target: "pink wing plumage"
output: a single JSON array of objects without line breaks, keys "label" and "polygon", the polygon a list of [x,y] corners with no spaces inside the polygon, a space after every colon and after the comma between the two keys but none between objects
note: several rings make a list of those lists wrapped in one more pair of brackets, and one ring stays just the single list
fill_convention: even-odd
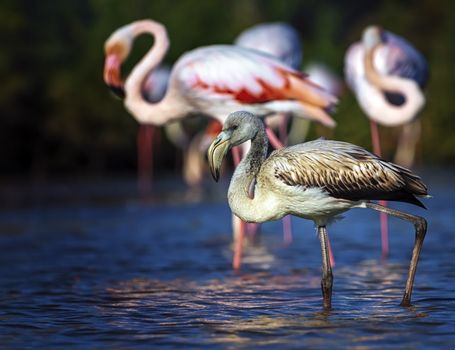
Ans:
[{"label": "pink wing plumage", "polygon": [[174,78],[185,88],[200,90],[211,95],[217,95],[236,100],[237,102],[250,104],[255,103],[263,103],[275,100],[300,99],[314,103],[321,106],[328,106],[335,102],[335,98],[317,85],[306,79],[304,74],[289,67],[273,58],[254,51],[234,46],[217,45],[198,49],[184,55],[177,65]]}]

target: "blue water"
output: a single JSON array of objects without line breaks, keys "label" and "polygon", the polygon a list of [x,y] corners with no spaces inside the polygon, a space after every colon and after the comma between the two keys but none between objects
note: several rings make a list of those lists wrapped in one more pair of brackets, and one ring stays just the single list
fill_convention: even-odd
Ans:
[{"label": "blue water", "polygon": [[427,176],[432,198],[425,201],[428,211],[405,204],[393,206],[428,218],[429,226],[416,276],[412,308],[399,308],[414,239],[413,225],[391,218],[390,258],[381,262],[377,212],[359,209],[350,211],[343,220],[328,227],[337,264],[334,270],[333,311],[326,312],[322,309],[320,288],[321,260],[320,246],[312,223],[293,218],[294,242],[286,247],[283,242],[280,221],[262,225],[262,234],[248,247],[241,272],[235,273],[231,268],[230,212],[225,200],[226,183],[208,185],[198,194],[186,192],[178,179],[155,184],[154,194],[144,198],[137,196],[134,181],[55,184],[51,186],[11,186],[1,190],[3,201],[0,217],[0,348],[11,349],[41,348],[122,349],[150,348],[293,349],[361,348],[368,349],[455,349],[455,254],[454,229],[455,207],[451,173],[442,177]]}]

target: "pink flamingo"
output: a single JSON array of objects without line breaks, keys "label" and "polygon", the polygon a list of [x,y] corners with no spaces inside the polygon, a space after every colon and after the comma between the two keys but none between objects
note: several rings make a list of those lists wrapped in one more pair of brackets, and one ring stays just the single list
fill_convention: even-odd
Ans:
[{"label": "pink flamingo", "polygon": [[[312,120],[333,128],[336,124],[327,112],[337,102],[336,98],[309,80],[301,73],[273,58],[255,51],[235,46],[223,45],[216,45],[199,48],[188,52],[179,59],[172,69],[166,93],[160,101],[151,103],[143,98],[142,88],[145,77],[160,64],[168,50],[169,42],[165,27],[160,23],[150,20],[143,20],[134,22],[118,29],[108,38],[105,44],[106,57],[104,71],[104,79],[114,92],[125,95],[124,103],[126,108],[140,124],[163,125],[195,113],[204,114],[216,119],[222,124],[230,113],[239,110],[246,110],[264,116],[280,112],[291,112],[296,116]],[[154,45],[133,69],[123,84],[120,72],[122,63],[128,56],[134,39],[142,33],[148,33],[154,36]],[[233,264],[237,270],[241,264],[236,252]],[[274,134],[268,129],[268,135]]]},{"label": "pink flamingo", "polygon": [[[345,58],[345,72],[347,83],[354,93],[363,111],[370,119],[373,148],[374,153],[381,157],[381,151],[378,128],[378,124],[390,126],[408,125],[416,119],[425,102],[425,98],[422,89],[428,80],[428,66],[422,55],[408,42],[403,38],[382,29],[377,26],[369,26],[363,32],[362,41],[352,44],[347,51]],[[381,224],[382,252],[383,256],[388,256],[388,238],[387,217],[385,213],[381,213]],[[412,139],[417,139],[419,135],[413,135]]]}]

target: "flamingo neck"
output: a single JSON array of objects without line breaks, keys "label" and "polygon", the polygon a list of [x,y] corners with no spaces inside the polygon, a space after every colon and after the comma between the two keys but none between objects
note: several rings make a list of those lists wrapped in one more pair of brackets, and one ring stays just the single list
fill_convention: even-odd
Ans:
[{"label": "flamingo neck", "polygon": [[[390,126],[397,126],[411,121],[416,118],[417,114],[422,108],[425,102],[425,98],[417,83],[411,79],[407,79],[396,76],[391,76],[379,74],[374,67],[374,48],[366,51],[364,59],[365,71],[366,78],[371,87],[368,91],[364,91],[361,85],[359,94],[366,93],[370,94],[369,98],[361,99],[364,102],[362,106],[371,119],[383,125]],[[383,91],[399,93],[404,97],[405,101],[402,105],[396,106],[388,102],[384,95]]]},{"label": "flamingo neck", "polygon": [[234,173],[231,180],[228,192],[228,200],[231,208],[234,213],[243,220],[249,222],[263,222],[270,219],[265,207],[267,193],[262,191],[256,182],[259,171],[267,155],[268,143],[264,127],[261,122],[261,126],[256,135],[251,141],[251,146],[249,151],[245,157],[241,160]]},{"label": "flamingo neck", "polygon": [[[171,103],[167,102],[171,97],[168,90],[163,99],[155,103],[151,103],[145,100],[142,93],[142,87],[144,80],[149,73],[161,63],[169,47],[169,41],[165,27],[159,23],[148,20],[137,22],[133,35],[133,39],[141,34],[146,33],[152,34],[154,38],[154,45],[132,70],[125,83],[125,93],[126,91],[125,105],[138,122],[142,124],[148,124],[161,125],[172,120],[175,113],[171,107]],[[174,119],[178,119],[176,115]]]}]

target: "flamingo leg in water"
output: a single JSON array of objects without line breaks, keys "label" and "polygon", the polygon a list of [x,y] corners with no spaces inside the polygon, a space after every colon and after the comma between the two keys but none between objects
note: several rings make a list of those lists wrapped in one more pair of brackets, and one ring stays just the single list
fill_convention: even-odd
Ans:
[{"label": "flamingo leg in water", "polygon": [[282,218],[283,232],[283,237],[284,243],[286,246],[292,243],[293,238],[292,235],[292,227],[291,216],[289,215],[287,215]]},{"label": "flamingo leg in water", "polygon": [[398,164],[407,168],[411,168],[414,164],[416,152],[416,147],[418,142],[420,138],[421,130],[421,123],[420,118],[410,123],[403,125],[398,141],[397,149],[394,158],[394,163]]},{"label": "flamingo leg in water", "polygon": [[[382,253],[382,257],[387,257],[389,252],[388,233],[388,217],[386,213],[381,211],[380,214],[380,227],[381,233]],[[370,121],[370,128],[372,137],[373,151],[377,156],[382,157],[381,145],[380,144],[379,131],[377,123],[373,121]],[[379,204],[387,208],[387,201],[381,200],[380,199]]]},{"label": "flamingo leg in water", "polygon": [[151,191],[151,185],[153,174],[153,160],[152,155],[153,141],[153,137],[155,133],[155,127],[151,125],[140,125],[139,128],[137,138],[138,167],[138,189],[140,194],[143,195]]}]

